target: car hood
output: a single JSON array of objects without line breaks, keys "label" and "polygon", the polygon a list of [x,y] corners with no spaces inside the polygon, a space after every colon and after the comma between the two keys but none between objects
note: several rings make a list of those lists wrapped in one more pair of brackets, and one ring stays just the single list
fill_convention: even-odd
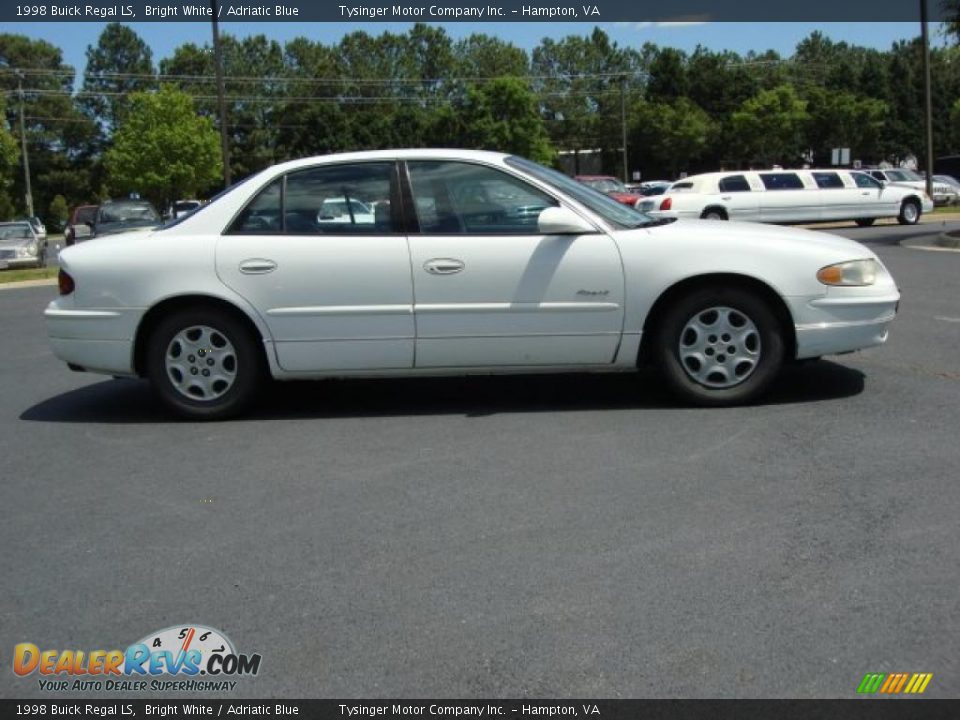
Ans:
[{"label": "car hood", "polygon": [[666,225],[653,227],[646,229],[665,240],[671,237],[677,237],[694,235],[704,238],[715,239],[727,246],[739,244],[754,246],[759,242],[773,244],[801,246],[808,248],[815,248],[845,256],[851,259],[875,257],[874,253],[861,243],[830,233],[799,228],[757,223],[681,219]]},{"label": "car hood", "polygon": [[23,239],[10,239],[0,240],[0,249],[12,249],[19,248],[34,242],[32,239],[27,238]]}]

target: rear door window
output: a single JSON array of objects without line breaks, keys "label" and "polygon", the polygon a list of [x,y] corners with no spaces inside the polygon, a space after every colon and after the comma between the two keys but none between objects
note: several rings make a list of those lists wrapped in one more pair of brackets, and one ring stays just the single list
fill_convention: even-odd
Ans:
[{"label": "rear door window", "polygon": [[818,187],[822,189],[842,189],[844,185],[843,181],[837,173],[829,172],[814,172],[813,175],[815,181]]},{"label": "rear door window", "polygon": [[750,192],[751,190],[750,186],[746,179],[743,175],[735,175],[722,178],[719,182],[719,188],[721,192]]},{"label": "rear door window", "polygon": [[761,175],[762,181],[766,189],[771,191],[782,190],[802,190],[804,186],[802,181],[796,173],[770,173]]}]

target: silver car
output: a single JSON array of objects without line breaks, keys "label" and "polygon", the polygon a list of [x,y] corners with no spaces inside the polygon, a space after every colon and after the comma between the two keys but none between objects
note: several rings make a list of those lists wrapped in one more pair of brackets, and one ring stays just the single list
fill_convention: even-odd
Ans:
[{"label": "silver car", "polygon": [[39,268],[46,266],[46,240],[38,237],[30,223],[26,221],[0,223],[0,269],[31,267]]}]

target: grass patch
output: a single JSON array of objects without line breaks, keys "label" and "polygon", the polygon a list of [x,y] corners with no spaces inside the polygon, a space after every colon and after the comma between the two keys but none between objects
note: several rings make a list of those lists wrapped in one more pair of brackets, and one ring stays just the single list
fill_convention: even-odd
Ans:
[{"label": "grass patch", "polygon": [[44,268],[15,269],[11,270],[0,270],[0,284],[32,280],[49,279],[56,278],[59,270],[57,267],[48,267]]},{"label": "grass patch", "polygon": [[945,206],[934,207],[933,214],[960,214],[960,206],[945,205]]}]

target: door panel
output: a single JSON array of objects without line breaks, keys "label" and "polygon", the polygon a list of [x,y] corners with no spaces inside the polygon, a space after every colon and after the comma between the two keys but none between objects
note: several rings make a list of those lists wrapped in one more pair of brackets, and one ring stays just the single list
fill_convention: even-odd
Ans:
[{"label": "door panel", "polygon": [[410,162],[410,181],[421,233],[409,235],[414,284],[417,333],[416,367],[445,367],[604,364],[613,362],[622,331],[624,294],[623,267],[614,240],[602,233],[573,236],[544,236],[537,231],[535,209],[553,205],[556,201],[509,174],[486,166],[449,162]]},{"label": "door panel", "polygon": [[[259,311],[269,328],[275,342],[278,363],[284,370],[302,372],[413,367],[414,343],[413,296],[408,243],[404,234],[396,232],[390,209],[396,176],[393,163],[373,163],[348,166],[325,166],[289,174],[283,186],[283,207],[269,202],[240,213],[238,234],[226,234],[218,241],[216,262],[219,278],[244,297]],[[338,216],[336,197],[363,203],[361,213],[354,204],[346,216]]]}]

